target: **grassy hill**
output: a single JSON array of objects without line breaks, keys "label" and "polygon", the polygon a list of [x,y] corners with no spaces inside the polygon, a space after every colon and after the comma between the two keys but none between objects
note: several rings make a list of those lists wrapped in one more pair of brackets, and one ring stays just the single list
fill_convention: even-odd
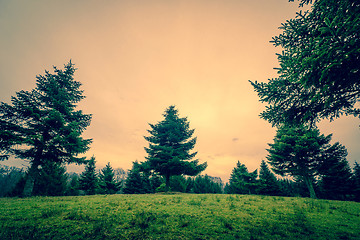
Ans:
[{"label": "grassy hill", "polygon": [[169,195],[153,194],[151,195],[105,195],[70,197],[37,197],[20,199],[14,198],[6,198],[0,199],[0,239],[223,239],[360,239],[360,203],[296,198],[238,195],[192,194],[179,194]]}]

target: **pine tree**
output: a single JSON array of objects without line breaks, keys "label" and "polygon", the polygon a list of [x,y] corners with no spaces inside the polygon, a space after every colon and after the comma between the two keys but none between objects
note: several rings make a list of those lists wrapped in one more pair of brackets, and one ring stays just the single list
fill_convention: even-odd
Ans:
[{"label": "pine tree", "polygon": [[359,55],[360,43],[360,1],[352,0],[302,0],[301,4],[313,3],[309,11],[300,11],[294,19],[287,20],[281,27],[282,33],[272,39],[273,44],[283,50],[278,56],[280,68],[278,68],[279,78],[271,79],[267,83],[261,82],[252,82],[253,87],[258,94],[261,102],[270,104],[260,116],[274,125],[289,123],[313,123],[324,118],[334,119],[344,114],[360,115],[360,110],[357,105],[360,97],[360,59]]},{"label": "pine tree", "polygon": [[123,192],[127,194],[140,194],[153,192],[150,186],[150,180],[142,171],[142,169],[141,164],[136,161],[133,164],[132,169],[130,170],[128,175],[125,181],[125,185],[123,189]]},{"label": "pine tree", "polygon": [[88,195],[92,195],[97,193],[99,188],[99,183],[98,177],[96,171],[95,162],[95,157],[91,157],[90,161],[89,159],[85,167],[85,171],[80,175],[79,181],[80,189],[86,191],[84,192]]},{"label": "pine tree", "polygon": [[55,162],[45,162],[39,170],[39,176],[35,180],[34,184],[33,195],[50,196],[62,196],[66,193],[67,182],[68,176],[66,172],[66,168],[60,164]]},{"label": "pine tree", "polygon": [[353,177],[354,189],[355,201],[360,202],[360,166],[356,161],[355,163],[353,175]]},{"label": "pine tree", "polygon": [[174,106],[170,106],[164,113],[164,120],[155,124],[149,124],[152,130],[148,130],[150,136],[144,138],[149,142],[149,147],[145,149],[148,155],[146,158],[150,168],[165,178],[167,189],[170,187],[170,176],[183,175],[195,176],[207,167],[207,163],[199,164],[199,160],[192,160],[198,152],[191,153],[190,151],[194,148],[197,139],[192,137],[194,130],[189,128],[189,123],[186,118],[180,118],[177,111]]},{"label": "pine tree", "polygon": [[85,162],[85,157],[78,157],[78,154],[84,153],[89,149],[90,139],[85,139],[81,136],[83,132],[90,123],[91,115],[84,114],[81,110],[77,110],[77,104],[84,98],[82,89],[80,90],[81,83],[74,80],[73,76],[75,72],[74,64],[70,62],[61,70],[54,66],[54,74],[46,71],[44,76],[37,75],[36,86],[32,91],[21,91],[16,93],[16,96],[11,98],[11,104],[1,102],[0,107],[0,159],[5,159],[12,155],[17,158],[28,160],[30,164],[24,195],[31,195],[33,191],[34,182],[40,176],[39,170],[47,165],[73,163],[81,164]]},{"label": "pine tree", "polygon": [[256,170],[252,172],[248,172],[248,170],[244,164],[242,164],[238,161],[236,166],[233,170],[230,177],[228,185],[226,188],[227,189],[226,193],[239,194],[255,194],[257,190],[258,185],[257,176],[258,178],[257,170]]},{"label": "pine tree", "polygon": [[116,181],[115,178],[115,174],[113,169],[110,165],[110,163],[109,163],[100,171],[99,176],[99,185],[102,193],[109,194],[113,194],[119,191],[121,183]]},{"label": "pine tree", "polygon": [[259,177],[259,184],[258,193],[264,195],[281,195],[280,190],[279,183],[275,175],[271,171],[268,166],[263,159],[260,166]]},{"label": "pine tree", "polygon": [[320,185],[323,192],[324,197],[330,199],[345,200],[348,196],[352,194],[352,190],[353,185],[352,180],[352,172],[350,167],[346,159],[347,153],[346,148],[338,143],[336,143],[326,150],[329,152],[326,158],[321,164],[319,169],[319,173],[321,176]]}]

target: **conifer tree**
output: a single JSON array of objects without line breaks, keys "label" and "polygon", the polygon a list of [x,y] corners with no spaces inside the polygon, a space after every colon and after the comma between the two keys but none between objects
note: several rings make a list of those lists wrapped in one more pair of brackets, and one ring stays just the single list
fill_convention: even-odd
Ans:
[{"label": "conifer tree", "polygon": [[231,174],[227,188],[227,193],[238,194],[255,194],[257,190],[258,185],[257,176],[258,178],[257,170],[256,170],[252,172],[248,172],[248,170],[245,165],[240,163],[240,161],[238,161],[236,166],[233,170]]},{"label": "conifer tree", "polygon": [[355,200],[355,201],[360,202],[360,163],[359,165],[356,161],[355,163],[353,175],[354,190]]},{"label": "conifer tree", "polygon": [[109,163],[100,171],[99,176],[99,185],[102,193],[109,194],[113,194],[119,191],[121,183],[116,181],[114,171],[112,167],[111,168],[110,163]]},{"label": "conifer tree", "polygon": [[353,187],[352,178],[352,172],[347,160],[346,161],[347,152],[344,146],[343,146],[338,143],[336,143],[327,150],[329,153],[320,166],[319,171],[320,176],[321,174],[320,186],[322,191],[325,198],[330,199],[345,200],[348,196],[352,194]]},{"label": "conifer tree", "polygon": [[153,192],[151,190],[149,178],[142,171],[142,169],[141,164],[136,161],[133,164],[132,168],[129,172],[127,177],[125,181],[125,185],[123,189],[123,192],[127,194],[140,194]]},{"label": "conifer tree", "polygon": [[85,114],[80,110],[77,110],[77,104],[84,98],[82,89],[80,90],[81,83],[74,80],[73,76],[75,72],[74,64],[70,61],[62,70],[54,67],[54,74],[45,70],[45,75],[38,75],[36,78],[36,87],[30,91],[21,91],[16,93],[16,96],[11,98],[11,104],[1,102],[0,107],[0,159],[2,160],[7,158],[11,155],[17,158],[28,160],[30,163],[24,195],[31,195],[33,191],[34,182],[39,176],[39,170],[47,167],[44,165],[74,163],[81,164],[85,162],[85,157],[77,156],[84,153],[89,149],[90,139],[85,139],[81,136],[83,131],[90,125],[91,115]]},{"label": "conifer tree", "polygon": [[99,189],[99,182],[96,170],[95,164],[96,162],[94,155],[87,163],[85,167],[85,171],[80,175],[79,181],[80,189],[86,191],[84,192],[88,195],[93,195],[97,193]]},{"label": "conifer tree", "polygon": [[268,166],[264,160],[263,159],[260,166],[259,177],[259,184],[258,193],[264,195],[277,195],[281,194],[280,191],[279,183],[275,175],[271,171]]},{"label": "conifer tree", "polygon": [[192,138],[195,129],[190,129],[187,118],[180,118],[177,111],[174,106],[170,106],[164,113],[164,120],[159,122],[156,124],[149,124],[152,130],[148,130],[150,136],[144,138],[149,142],[149,147],[145,148],[148,155],[146,158],[149,168],[153,170],[165,178],[167,189],[170,187],[170,176],[185,175],[194,176],[203,171],[207,167],[207,163],[199,164],[198,160],[192,160],[198,152],[189,152],[194,148],[196,141],[196,137]]},{"label": "conifer tree", "polygon": [[66,172],[66,168],[61,164],[54,162],[45,162],[39,170],[39,176],[35,180],[34,184],[33,195],[50,196],[63,196],[66,191],[68,175]]}]

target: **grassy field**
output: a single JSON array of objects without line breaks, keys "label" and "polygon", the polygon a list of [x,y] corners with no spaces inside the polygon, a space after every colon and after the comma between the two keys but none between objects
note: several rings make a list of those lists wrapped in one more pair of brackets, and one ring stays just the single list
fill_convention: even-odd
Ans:
[{"label": "grassy field", "polygon": [[152,195],[105,195],[70,197],[37,197],[20,199],[14,198],[6,198],[0,199],[0,239],[223,239],[360,239],[360,203],[294,198],[241,195],[189,194],[180,194],[168,195],[154,194]]}]

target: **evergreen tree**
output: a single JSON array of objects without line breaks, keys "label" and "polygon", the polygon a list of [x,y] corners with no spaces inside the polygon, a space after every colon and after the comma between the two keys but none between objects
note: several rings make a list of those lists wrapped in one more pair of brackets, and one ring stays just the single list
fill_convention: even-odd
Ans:
[{"label": "evergreen tree", "polygon": [[[282,33],[278,36],[274,37],[272,42],[277,47],[284,49],[278,56],[280,67],[278,68],[279,78],[271,79],[266,83],[262,82],[252,82],[253,87],[258,94],[261,102],[270,104],[260,116],[276,126],[283,123],[314,123],[318,120],[325,118],[335,119],[344,114],[352,114],[359,117],[360,110],[356,107],[360,96],[360,58],[359,54],[360,46],[360,1],[348,0],[314,0],[310,11],[299,12],[296,17],[285,22],[281,25]],[[307,4],[310,0],[303,0],[300,4]]]},{"label": "evergreen tree", "polygon": [[79,184],[79,175],[76,173],[70,173],[68,179],[68,181],[66,193],[67,196],[78,196],[79,194],[80,185]]},{"label": "evergreen tree", "polygon": [[68,176],[66,172],[66,168],[59,163],[53,162],[45,162],[39,170],[39,176],[35,180],[33,192],[33,195],[50,196],[62,196],[65,194],[67,183]]},{"label": "evergreen tree", "polygon": [[279,184],[279,183],[276,177],[271,171],[268,167],[268,166],[263,159],[260,166],[259,177],[259,184],[258,193],[264,195],[281,195]]},{"label": "evergreen tree", "polygon": [[123,189],[123,192],[127,194],[140,194],[153,192],[150,186],[150,179],[142,172],[142,168],[141,164],[136,161],[133,164],[132,168],[129,172],[125,182],[125,185]]},{"label": "evergreen tree", "polygon": [[119,191],[121,183],[116,181],[115,178],[115,174],[113,169],[110,165],[110,163],[109,163],[100,171],[99,176],[99,185],[102,193],[109,194],[113,194]]},{"label": "evergreen tree", "polygon": [[226,188],[226,192],[228,193],[235,194],[252,194],[256,193],[258,185],[257,176],[258,178],[257,170],[256,170],[252,172],[248,172],[248,170],[244,164],[242,164],[238,161],[236,166],[233,170],[230,177],[229,182]]},{"label": "evergreen tree", "polygon": [[338,143],[336,143],[327,150],[328,152],[327,157],[320,166],[319,171],[321,178],[320,185],[323,192],[323,197],[330,199],[345,200],[348,196],[352,194],[353,187],[352,180],[352,172],[350,167],[346,159],[347,153],[346,148]]},{"label": "evergreen tree", "polygon": [[5,159],[11,155],[21,159],[27,159],[30,163],[26,186],[24,189],[24,195],[31,195],[33,191],[34,181],[40,177],[39,170],[55,163],[59,165],[67,163],[76,163],[80,164],[85,162],[85,158],[77,155],[84,153],[89,149],[90,139],[83,139],[81,135],[86,128],[90,125],[91,115],[84,114],[81,110],[76,110],[77,104],[84,98],[82,89],[80,90],[81,83],[74,80],[73,76],[75,72],[74,66],[70,61],[62,71],[54,66],[54,74],[46,71],[44,76],[37,75],[36,86],[32,91],[23,91],[17,92],[15,97],[12,97],[10,105],[1,101],[0,108],[0,158]]},{"label": "evergreen tree", "polygon": [[97,193],[99,188],[99,182],[98,177],[96,171],[95,162],[95,157],[91,157],[90,161],[89,159],[85,167],[85,171],[80,175],[79,181],[80,189],[86,191],[84,192],[88,195],[92,195]]},{"label": "evergreen tree", "polygon": [[356,161],[355,163],[353,177],[354,189],[355,201],[360,202],[360,166]]},{"label": "evergreen tree", "polygon": [[180,118],[177,111],[174,106],[170,106],[164,113],[164,120],[155,124],[149,124],[152,130],[148,130],[150,136],[144,138],[149,142],[149,147],[145,149],[148,155],[146,158],[150,168],[165,178],[167,189],[170,187],[170,176],[183,175],[195,176],[207,167],[207,163],[199,164],[199,160],[192,160],[197,153],[189,153],[194,147],[197,139],[192,137],[194,130],[189,128],[189,123],[186,118]]},{"label": "evergreen tree", "polygon": [[187,181],[185,177],[181,175],[177,175],[179,176],[173,176],[170,181],[170,187],[172,191],[177,192],[186,192],[188,182]]},{"label": "evergreen tree", "polygon": [[221,182],[215,182],[213,178],[207,175],[203,176],[201,175],[199,175],[195,177],[194,181],[193,190],[191,190],[195,193],[222,193],[222,189]]},{"label": "evergreen tree", "polygon": [[326,166],[326,164],[331,162],[335,155],[339,157],[344,150],[342,145],[338,144],[330,145],[331,135],[325,136],[319,132],[318,128],[308,128],[302,125],[292,126],[286,125],[282,125],[277,131],[273,144],[269,144],[270,149],[267,149],[269,153],[267,158],[274,171],[282,176],[286,175],[294,178],[299,182],[304,182],[308,189],[309,195],[312,198],[316,198],[315,187],[315,179],[319,177],[320,175],[321,166]]},{"label": "evergreen tree", "polygon": [[[24,177],[24,173],[23,169],[15,168],[17,167],[12,167],[4,166],[0,164],[0,197],[8,196],[11,192],[16,186],[19,181]],[[16,196],[20,196],[20,193],[19,195]]]}]

